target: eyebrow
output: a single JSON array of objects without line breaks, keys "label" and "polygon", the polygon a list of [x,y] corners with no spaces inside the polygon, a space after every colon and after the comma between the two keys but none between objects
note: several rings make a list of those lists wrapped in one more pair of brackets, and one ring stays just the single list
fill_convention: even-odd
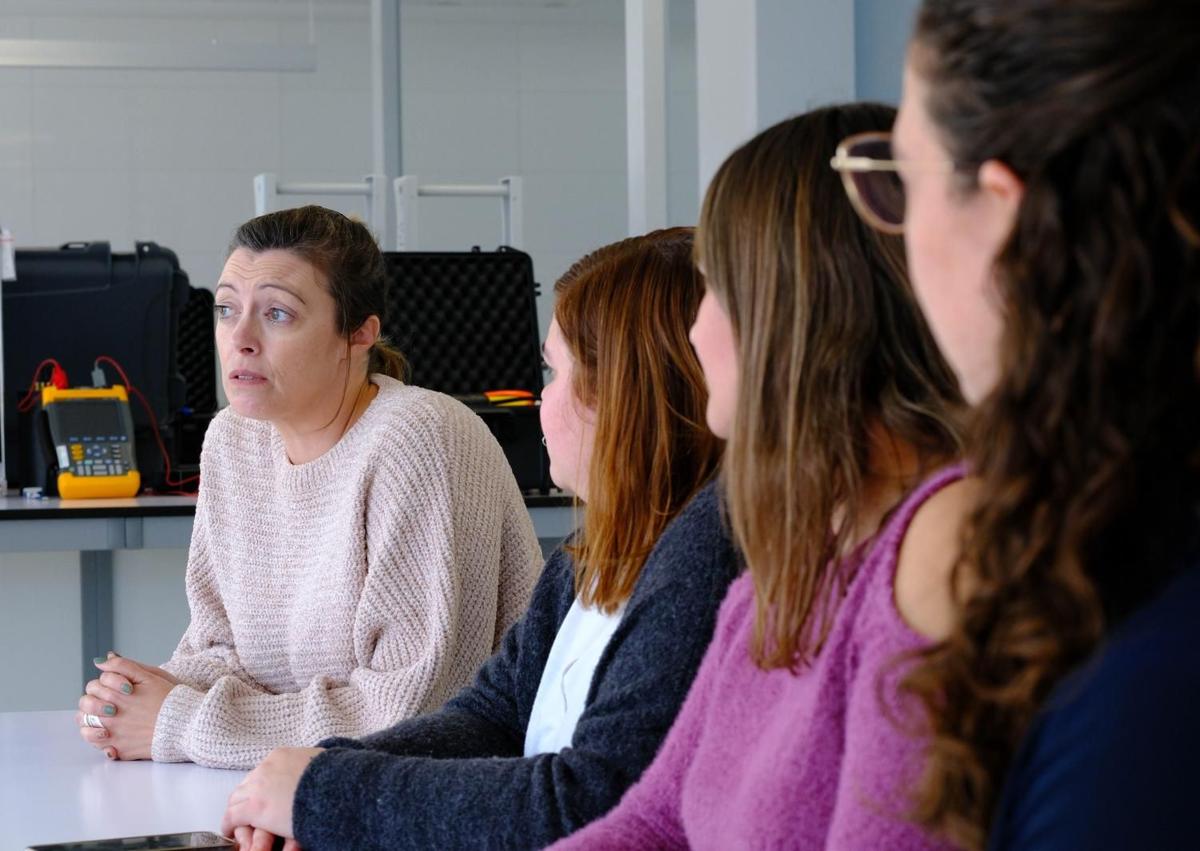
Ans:
[{"label": "eyebrow", "polygon": [[[307,305],[306,301],[294,290],[281,284],[268,282],[260,285],[259,289],[277,289],[290,295],[296,299],[302,304]],[[232,284],[222,281],[216,286],[216,292],[223,288],[235,289]]]}]

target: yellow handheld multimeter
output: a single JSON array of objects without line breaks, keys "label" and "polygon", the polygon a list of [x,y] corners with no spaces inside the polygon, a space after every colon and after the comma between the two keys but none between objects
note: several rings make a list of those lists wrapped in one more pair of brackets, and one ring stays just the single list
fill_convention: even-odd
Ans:
[{"label": "yellow handheld multimeter", "polygon": [[65,389],[48,386],[42,389],[42,401],[58,463],[57,485],[60,496],[65,499],[127,497],[136,495],[141,484],[136,465],[133,423],[126,388],[120,384],[107,388],[77,388]]}]

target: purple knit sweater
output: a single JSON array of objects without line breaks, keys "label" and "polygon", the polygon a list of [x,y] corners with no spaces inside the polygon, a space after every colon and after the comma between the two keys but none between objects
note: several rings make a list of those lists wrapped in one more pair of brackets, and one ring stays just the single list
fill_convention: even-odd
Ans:
[{"label": "purple knit sweater", "polygon": [[834,618],[829,637],[811,665],[795,676],[785,670],[761,671],[750,658],[749,647],[755,615],[753,586],[748,575],[735,580],[723,602],[714,637],[683,707],[653,763],[610,814],[553,846],[557,849],[683,848],[924,849],[944,847],[905,819],[906,797],[919,771],[920,741],[898,728],[893,718],[910,725],[921,719],[917,707],[898,698],[896,656],[926,644],[901,618],[894,605],[893,582],[901,542],[915,511],[939,489],[963,476],[962,468],[955,465],[928,479],[901,504],[862,556]]}]

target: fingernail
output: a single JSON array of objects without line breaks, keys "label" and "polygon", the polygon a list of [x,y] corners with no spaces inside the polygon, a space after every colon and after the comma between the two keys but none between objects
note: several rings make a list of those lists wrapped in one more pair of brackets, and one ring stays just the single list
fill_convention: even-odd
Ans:
[{"label": "fingernail", "polygon": [[113,705],[104,705],[102,710],[104,715],[110,716],[115,715],[116,710]]},{"label": "fingernail", "polygon": [[103,664],[108,661],[107,657],[99,656],[93,658],[94,664],[99,665]]},{"label": "fingernail", "polygon": [[123,693],[127,695],[131,694],[133,690],[131,685],[129,683],[125,683],[121,685],[120,689]]},{"label": "fingernail", "polygon": [[119,657],[119,654],[115,651],[111,650],[106,654],[109,659]]}]

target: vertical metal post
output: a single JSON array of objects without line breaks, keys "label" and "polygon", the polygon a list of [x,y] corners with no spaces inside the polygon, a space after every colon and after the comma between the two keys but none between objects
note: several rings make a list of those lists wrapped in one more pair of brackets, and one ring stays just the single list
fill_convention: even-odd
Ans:
[{"label": "vertical metal post", "polygon": [[[8,487],[7,472],[9,462],[6,431],[5,406],[4,357],[3,334],[3,291],[4,285],[3,274],[0,274],[0,496],[6,495]],[[4,236],[0,236],[0,251],[4,251],[9,248],[3,245]],[[11,235],[7,237],[11,241]]]},{"label": "vertical metal post", "polygon": [[374,234],[380,245],[386,250],[391,250],[390,242],[394,229],[390,228],[388,215],[389,209],[388,196],[389,182],[385,174],[371,174],[364,177],[368,190],[368,225]]},{"label": "vertical metal post", "polygon": [[81,551],[80,560],[82,622],[82,686],[99,674],[92,661],[94,657],[103,656],[113,648],[114,631],[113,622],[113,553],[107,550]]},{"label": "vertical metal post", "polygon": [[254,177],[255,215],[258,216],[273,211],[277,194],[277,175],[273,173],[261,173]]},{"label": "vertical metal post", "polygon": [[[383,175],[402,175],[401,96],[401,75],[400,52],[401,47],[400,0],[371,0],[371,33],[372,123],[373,173]],[[385,202],[382,217],[377,221],[378,235],[385,250],[398,248],[391,242],[397,229]]]},{"label": "vertical metal post", "polygon": [[524,244],[523,231],[523,181],[521,177],[515,176],[502,177],[500,183],[508,189],[502,205],[503,229],[505,244],[514,248],[522,248]]},{"label": "vertical metal post", "polygon": [[665,226],[667,222],[667,137],[666,104],[667,0],[625,0],[627,135],[628,211],[629,232],[634,235]]},{"label": "vertical metal post", "polygon": [[394,182],[396,237],[395,250],[417,250],[419,243],[417,213],[419,194],[419,177],[410,175],[397,178]]}]

